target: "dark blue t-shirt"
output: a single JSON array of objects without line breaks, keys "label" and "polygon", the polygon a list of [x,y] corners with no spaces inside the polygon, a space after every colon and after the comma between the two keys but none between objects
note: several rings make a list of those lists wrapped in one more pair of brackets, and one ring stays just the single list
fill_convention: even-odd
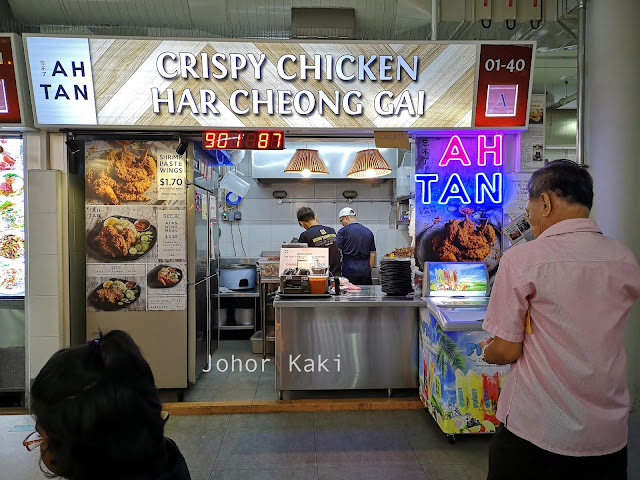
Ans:
[{"label": "dark blue t-shirt", "polygon": [[370,230],[357,222],[353,222],[348,225],[340,229],[337,235],[337,243],[343,254],[343,265],[342,272],[345,277],[354,276],[368,277],[371,273],[370,265],[369,263],[370,253],[376,251],[374,236]]}]

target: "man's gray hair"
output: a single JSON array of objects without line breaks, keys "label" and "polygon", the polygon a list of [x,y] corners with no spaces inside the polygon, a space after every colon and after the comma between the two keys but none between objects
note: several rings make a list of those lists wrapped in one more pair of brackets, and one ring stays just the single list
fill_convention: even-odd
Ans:
[{"label": "man's gray hair", "polygon": [[551,162],[533,173],[528,183],[529,198],[533,199],[538,198],[544,193],[552,192],[559,197],[571,203],[577,203],[591,209],[593,202],[593,180],[586,168],[570,160],[562,159]]}]

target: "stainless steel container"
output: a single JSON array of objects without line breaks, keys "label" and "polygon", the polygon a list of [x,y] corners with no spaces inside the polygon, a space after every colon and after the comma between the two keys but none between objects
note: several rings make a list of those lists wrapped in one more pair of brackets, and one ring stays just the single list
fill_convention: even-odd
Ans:
[{"label": "stainless steel container", "polygon": [[255,308],[240,308],[236,307],[235,310],[235,322],[237,325],[241,325],[245,326],[254,325],[255,321]]}]

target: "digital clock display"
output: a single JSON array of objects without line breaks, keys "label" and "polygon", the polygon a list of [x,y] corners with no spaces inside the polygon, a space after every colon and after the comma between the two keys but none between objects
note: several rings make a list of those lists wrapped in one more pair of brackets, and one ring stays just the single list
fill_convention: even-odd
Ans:
[{"label": "digital clock display", "polygon": [[284,131],[248,131],[226,130],[203,131],[203,149],[208,150],[280,150],[284,149]]}]

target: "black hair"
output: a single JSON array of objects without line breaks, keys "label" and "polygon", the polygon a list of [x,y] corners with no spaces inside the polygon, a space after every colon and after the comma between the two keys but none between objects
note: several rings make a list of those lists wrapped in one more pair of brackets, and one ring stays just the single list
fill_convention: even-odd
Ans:
[{"label": "black hair", "polygon": [[298,222],[307,222],[315,219],[315,214],[313,210],[309,207],[302,207],[297,210],[297,218]]},{"label": "black hair", "polygon": [[591,209],[593,204],[593,180],[587,168],[567,159],[559,159],[551,162],[533,173],[528,183],[529,198],[537,198],[545,192],[551,192],[571,203],[576,203]]},{"label": "black hair", "polygon": [[114,330],[83,346],[60,350],[52,356],[34,380],[31,392],[32,410],[38,425],[43,429],[48,440],[44,446],[54,458],[56,474],[72,480],[87,480],[148,478],[149,474],[165,467],[166,458],[160,400],[154,382],[152,371],[132,338],[124,331]]}]

